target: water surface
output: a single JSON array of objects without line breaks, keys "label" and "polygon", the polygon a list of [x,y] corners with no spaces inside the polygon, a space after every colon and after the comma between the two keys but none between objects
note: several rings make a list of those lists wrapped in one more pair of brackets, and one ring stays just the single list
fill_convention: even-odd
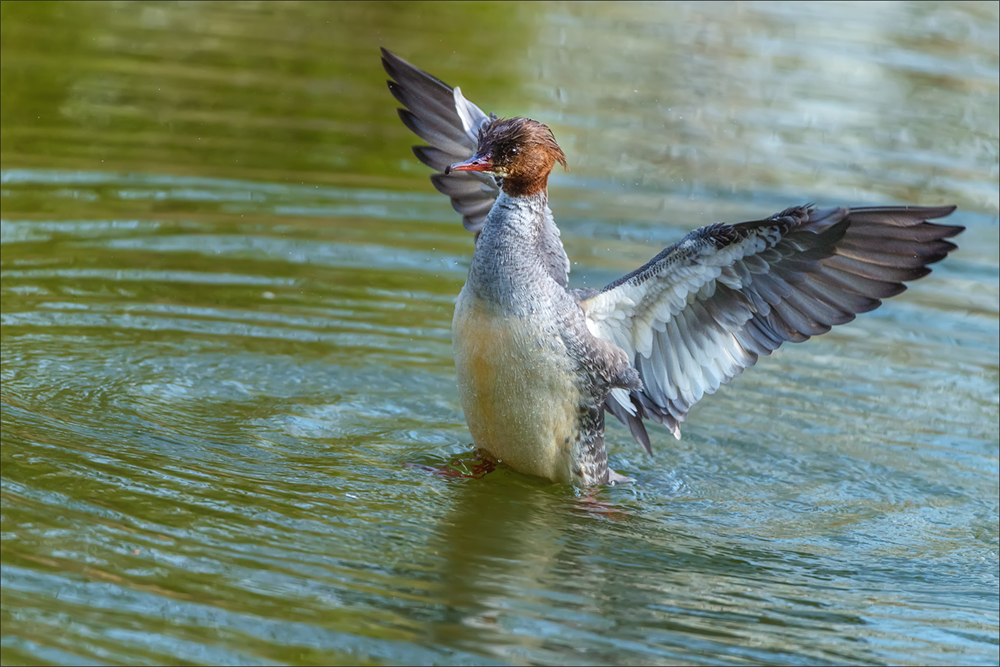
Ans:
[{"label": "water surface", "polygon": [[[839,663],[998,664],[1000,365],[998,360],[999,15],[996,4],[615,5],[85,4],[2,4],[2,234],[2,658],[5,663]],[[450,337],[453,304],[467,271],[474,243],[407,147],[415,141],[398,120],[377,56],[381,44],[431,71],[491,112],[532,116],[552,126],[572,169],[552,177],[551,202],[573,265],[572,286],[603,286],[702,224],[758,218],[796,204],[957,204],[960,250],[883,307],[804,345],[788,345],[694,408],[678,443],[661,427],[650,428],[656,456],[648,458],[619,425],[608,426],[611,463],[637,484],[583,492],[501,470],[480,479],[441,477],[414,466],[466,465],[471,442],[456,392]]]}]

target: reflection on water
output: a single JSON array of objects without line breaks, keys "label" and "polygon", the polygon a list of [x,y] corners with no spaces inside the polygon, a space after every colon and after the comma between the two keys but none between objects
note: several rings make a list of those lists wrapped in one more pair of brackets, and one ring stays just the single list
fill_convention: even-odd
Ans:
[{"label": "reflection on water", "polygon": [[[998,383],[998,12],[995,4],[737,5],[85,4],[3,3],[2,11],[2,287],[2,662],[542,662],[995,663],[998,640]],[[799,202],[959,204],[960,250],[884,307],[803,346],[788,346],[694,409],[680,443],[655,428],[650,459],[615,425],[607,433],[613,464],[638,484],[585,493],[499,470],[478,481],[426,472],[467,456],[470,441],[455,390],[450,341],[451,312],[473,244],[412,155],[377,59],[380,44],[427,68],[492,112],[530,115],[551,124],[570,158],[571,172],[553,177],[552,201],[572,261],[574,286],[606,284],[701,223],[755,218]]]}]

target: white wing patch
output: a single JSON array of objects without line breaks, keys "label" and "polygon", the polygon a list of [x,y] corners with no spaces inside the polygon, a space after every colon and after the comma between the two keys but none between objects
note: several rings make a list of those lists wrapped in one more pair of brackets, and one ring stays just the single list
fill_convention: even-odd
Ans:
[{"label": "white wing patch", "polygon": [[456,86],[453,92],[455,105],[455,109],[461,120],[464,130],[474,141],[477,139],[479,128],[487,117],[478,107],[467,100],[463,95],[459,87]]},{"label": "white wing patch", "polygon": [[[742,347],[733,332],[744,324],[756,310],[745,304],[741,312],[714,313],[704,303],[711,301],[720,284],[737,291],[751,282],[753,272],[767,272],[768,264],[763,261],[746,264],[743,260],[766,250],[781,238],[775,229],[720,248],[710,237],[693,235],[672,247],[651,267],[649,274],[637,276],[591,298],[584,305],[589,330],[596,336],[610,340],[625,350],[642,376],[645,394],[657,404],[666,407],[679,421],[690,407],[707,393],[712,393],[757,358]],[[620,390],[610,395],[628,414],[635,414],[635,405],[627,392]],[[679,438],[679,429],[671,428]]]}]

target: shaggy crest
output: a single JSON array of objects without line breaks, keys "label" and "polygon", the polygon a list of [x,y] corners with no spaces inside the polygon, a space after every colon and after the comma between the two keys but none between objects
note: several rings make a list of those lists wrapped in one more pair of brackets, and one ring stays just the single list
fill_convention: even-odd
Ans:
[{"label": "shaggy crest", "polygon": [[550,128],[535,120],[518,117],[504,119],[494,119],[480,129],[478,140],[478,155],[488,158],[492,165],[491,172],[503,178],[503,190],[513,196],[529,195],[544,190],[547,186],[548,177],[557,162],[567,169],[566,156],[558,145]]}]

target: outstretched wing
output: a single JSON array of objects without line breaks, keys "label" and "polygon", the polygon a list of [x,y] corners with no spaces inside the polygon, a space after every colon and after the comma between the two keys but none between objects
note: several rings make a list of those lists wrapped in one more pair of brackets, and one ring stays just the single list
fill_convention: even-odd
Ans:
[{"label": "outstretched wing", "polygon": [[400,118],[407,127],[431,146],[413,146],[414,153],[421,162],[440,172],[430,177],[436,189],[450,197],[454,209],[462,215],[465,229],[478,233],[499,192],[499,181],[492,176],[479,172],[456,172],[446,175],[442,172],[446,166],[472,157],[477,151],[479,129],[496,116],[486,114],[474,104],[465,99],[458,87],[454,89],[382,47],[382,65],[392,79],[386,83],[396,99],[407,108],[398,110]]},{"label": "outstretched wing", "polygon": [[764,220],[731,225],[717,224],[695,230],[636,271],[607,286],[602,292],[581,302],[592,334],[615,342],[629,354],[645,385],[641,392],[614,390],[604,406],[625,423],[639,442],[650,449],[642,418],[651,418],[665,425],[680,439],[679,425],[694,403],[787,341],[800,342],[854,319],[856,314],[876,309],[883,300],[907,289],[903,283],[929,274],[927,265],[942,259],[957,246],[943,239],[959,234],[964,227],[931,224],[927,220],[948,216],[956,207],[902,207],[840,208],[818,211],[806,206],[790,209]]}]

